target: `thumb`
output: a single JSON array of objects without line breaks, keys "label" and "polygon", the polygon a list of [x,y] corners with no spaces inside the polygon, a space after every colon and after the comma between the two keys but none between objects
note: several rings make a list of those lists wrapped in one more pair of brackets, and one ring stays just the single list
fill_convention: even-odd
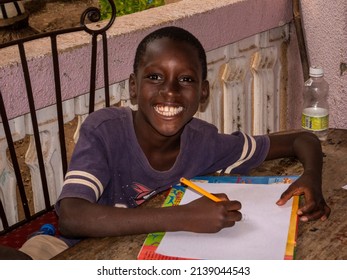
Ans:
[{"label": "thumb", "polygon": [[276,203],[277,205],[281,206],[285,204],[294,194],[293,190],[290,185],[290,187],[287,190],[283,192],[280,198]]}]

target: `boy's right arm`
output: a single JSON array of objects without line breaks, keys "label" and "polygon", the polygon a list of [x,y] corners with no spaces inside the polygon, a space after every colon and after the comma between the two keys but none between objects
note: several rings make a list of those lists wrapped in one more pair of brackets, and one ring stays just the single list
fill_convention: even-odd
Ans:
[{"label": "boy's right arm", "polygon": [[242,205],[236,201],[230,201],[223,195],[218,195],[224,201],[220,202],[214,202],[204,196],[185,205],[172,207],[154,208],[145,208],[141,207],[133,208],[120,208],[92,203],[83,199],[75,198],[65,198],[61,201],[59,223],[61,233],[68,237],[97,237],[116,236],[166,231],[186,231],[206,233],[219,232],[222,228],[234,226],[235,222],[241,220],[241,214],[239,211]]}]

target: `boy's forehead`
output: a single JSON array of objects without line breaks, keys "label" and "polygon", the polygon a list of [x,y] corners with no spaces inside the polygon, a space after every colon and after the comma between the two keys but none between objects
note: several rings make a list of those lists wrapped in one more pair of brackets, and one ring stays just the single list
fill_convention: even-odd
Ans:
[{"label": "boy's forehead", "polygon": [[165,51],[171,51],[189,53],[192,55],[196,55],[198,58],[198,50],[192,45],[187,42],[179,40],[177,40],[167,37],[161,37],[163,38],[158,38],[148,43],[146,48],[145,50],[145,54],[150,52],[151,53],[157,53]]},{"label": "boy's forehead", "polygon": [[167,46],[177,47],[181,44],[185,44],[185,42],[173,39],[174,38],[166,37],[159,37],[161,38],[156,38],[148,43],[147,45],[147,49],[150,48],[157,48],[165,46]]},{"label": "boy's forehead", "polygon": [[183,40],[176,40],[175,38],[165,37],[160,37],[153,40],[147,43],[143,51],[139,57],[137,70],[154,66],[165,65],[162,63],[170,63],[174,62],[175,65],[180,65],[186,67],[191,70],[195,72],[202,72],[202,65],[201,61],[199,57],[199,52],[197,48],[192,44]]}]

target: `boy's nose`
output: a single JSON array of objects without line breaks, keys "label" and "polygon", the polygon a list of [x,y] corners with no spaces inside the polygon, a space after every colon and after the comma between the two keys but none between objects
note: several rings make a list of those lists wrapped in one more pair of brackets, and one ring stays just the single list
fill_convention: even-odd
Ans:
[{"label": "boy's nose", "polygon": [[170,95],[179,94],[179,83],[175,81],[171,81],[166,83],[165,84],[162,89],[161,88],[159,92],[160,94],[161,95],[165,94]]}]

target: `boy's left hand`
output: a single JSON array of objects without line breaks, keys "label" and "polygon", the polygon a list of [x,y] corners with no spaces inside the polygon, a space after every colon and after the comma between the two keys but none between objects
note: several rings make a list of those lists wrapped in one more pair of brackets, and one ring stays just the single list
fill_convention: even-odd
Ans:
[{"label": "boy's left hand", "polygon": [[310,221],[318,219],[325,220],[329,217],[331,210],[325,201],[321,192],[321,183],[319,179],[315,179],[315,177],[305,173],[287,188],[288,189],[282,194],[280,199],[275,203],[280,206],[285,204],[292,196],[299,195],[304,195],[305,200],[305,204],[300,208],[299,208],[297,213],[299,216],[301,221]]}]

